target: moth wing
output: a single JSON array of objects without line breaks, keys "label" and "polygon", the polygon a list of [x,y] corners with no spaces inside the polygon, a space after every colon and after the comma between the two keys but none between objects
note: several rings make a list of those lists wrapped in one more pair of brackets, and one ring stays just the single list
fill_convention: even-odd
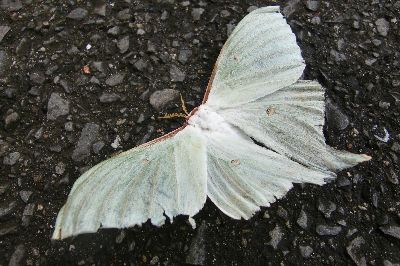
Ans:
[{"label": "moth wing", "polygon": [[93,167],[81,176],[75,183],[70,193],[67,201],[58,214],[53,239],[60,239],[82,233],[95,232],[100,228],[123,228],[141,224],[150,219],[153,225],[164,225],[165,215],[171,219],[175,216],[180,214],[193,216],[202,208],[206,200],[206,181],[207,177],[206,162],[206,151],[204,139],[200,131],[191,127],[186,127],[170,138],[137,147],[102,162]]},{"label": "moth wing", "polygon": [[290,27],[279,11],[279,6],[272,6],[255,10],[242,19],[228,39],[223,47],[215,65],[213,74],[209,83],[204,101],[215,110],[226,107],[235,106],[252,101],[296,82],[302,74],[305,66],[302,58],[300,49],[297,44],[295,35],[292,32]]},{"label": "moth wing", "polygon": [[237,138],[222,133],[215,133],[209,138],[207,146],[208,160],[208,179],[207,184],[209,197],[216,206],[227,215],[233,218],[238,219],[242,218],[249,219],[258,210],[260,206],[269,206],[278,199],[283,197],[292,187],[294,183],[311,183],[320,185],[324,184],[327,180],[335,177],[334,173],[327,171],[321,171],[310,169],[279,154],[261,147],[250,141],[242,138]]},{"label": "moth wing", "polygon": [[235,108],[229,108],[219,111],[219,114],[225,118],[228,122],[238,127],[254,139],[262,143],[267,147],[304,165],[325,171],[334,171],[339,170],[353,166],[359,163],[371,159],[366,155],[360,155],[334,149],[326,144],[323,132],[325,103],[324,100],[324,89],[318,82],[310,81],[299,81],[294,84],[286,87],[253,102],[247,103]]}]

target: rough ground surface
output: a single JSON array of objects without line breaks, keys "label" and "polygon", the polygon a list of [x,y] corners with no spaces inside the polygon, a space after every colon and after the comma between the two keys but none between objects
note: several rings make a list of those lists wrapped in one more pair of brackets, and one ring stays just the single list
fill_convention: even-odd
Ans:
[{"label": "rough ground surface", "polygon": [[[400,130],[399,112],[400,90],[400,1],[357,0],[353,1],[205,1],[160,0],[156,1],[80,1],[0,0],[0,265],[134,265],[141,264],[178,265],[186,262],[210,265],[307,264],[317,265],[328,264],[392,265],[400,262],[400,193],[399,182]],[[180,125],[180,120],[159,121],[160,110],[179,111],[177,91],[183,95],[191,108],[199,104],[218,53],[228,34],[239,20],[255,7],[270,4],[281,4],[302,48],[307,67],[305,78],[319,80],[327,89],[328,108],[326,134],[327,142],[334,147],[372,155],[372,161],[341,173],[336,181],[323,187],[307,185],[295,187],[286,197],[248,221],[236,221],[227,217],[208,201],[205,207],[196,217],[198,228],[194,231],[183,217],[161,228],[149,225],[123,230],[102,230],[96,234],[85,235],[59,242],[51,242],[50,238],[58,210],[64,203],[73,183],[84,170],[117,152],[128,149],[172,130]]]}]

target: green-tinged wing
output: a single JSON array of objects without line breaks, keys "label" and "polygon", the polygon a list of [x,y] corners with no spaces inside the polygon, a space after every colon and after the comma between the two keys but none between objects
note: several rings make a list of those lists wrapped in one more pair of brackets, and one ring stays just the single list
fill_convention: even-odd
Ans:
[{"label": "green-tinged wing", "polygon": [[260,206],[268,206],[286,194],[292,187],[292,183],[311,183],[321,185],[326,181],[335,177],[334,173],[327,171],[320,171],[311,169],[306,167],[270,150],[268,150],[242,138],[237,138],[221,133],[216,133],[209,137],[207,148],[208,159],[208,196],[219,209],[232,218],[239,219],[241,218],[248,219],[258,210]]},{"label": "green-tinged wing", "polygon": [[240,21],[223,47],[214,69],[214,75],[210,82],[207,104],[216,110],[226,107],[236,106],[257,99],[296,82],[302,74],[305,66],[304,65],[300,49],[297,44],[295,35],[292,32],[290,27],[279,11],[279,7],[273,6],[258,9],[252,12]]},{"label": "green-tinged wing", "polygon": [[53,239],[60,239],[82,233],[95,232],[100,228],[122,228],[140,225],[150,219],[154,225],[162,225],[167,217],[171,219],[179,214],[193,216],[202,208],[206,200],[206,148],[204,138],[198,130],[191,127],[186,127],[171,137],[149,145],[141,146],[120,154],[96,165],[81,176],[74,184],[67,201],[58,214]]},{"label": "green-tinged wing", "polygon": [[370,156],[353,154],[348,152],[336,150],[325,144],[325,139],[323,133],[325,103],[324,102],[324,90],[318,82],[310,81],[299,81],[296,83],[286,87],[253,102],[245,104],[235,108],[228,108],[219,112],[228,122],[242,129],[245,133],[263,144],[267,147],[304,165],[325,171],[334,171],[339,170],[353,166],[363,161],[369,160]]}]

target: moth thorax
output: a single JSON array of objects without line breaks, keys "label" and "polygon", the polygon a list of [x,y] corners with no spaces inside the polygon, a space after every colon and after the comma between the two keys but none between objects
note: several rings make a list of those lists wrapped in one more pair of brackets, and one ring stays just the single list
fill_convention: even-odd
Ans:
[{"label": "moth thorax", "polygon": [[236,134],[235,130],[222,116],[218,114],[208,106],[204,105],[200,105],[196,113],[191,116],[188,122],[188,124],[201,129],[205,131],[215,132],[228,133]]}]

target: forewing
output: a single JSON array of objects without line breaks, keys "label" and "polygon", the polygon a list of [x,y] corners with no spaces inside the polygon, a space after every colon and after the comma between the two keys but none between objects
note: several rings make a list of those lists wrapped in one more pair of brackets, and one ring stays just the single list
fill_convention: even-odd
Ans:
[{"label": "forewing", "polygon": [[321,171],[310,169],[270,150],[268,150],[242,138],[233,137],[225,134],[215,133],[209,138],[207,146],[208,160],[208,195],[215,205],[226,214],[231,217],[237,219],[243,218],[248,219],[258,210],[260,206],[268,206],[276,200],[284,196],[291,188],[293,183],[312,183],[322,185],[326,181],[335,177],[334,173],[327,171]]},{"label": "forewing", "polygon": [[253,102],[242,105],[236,108],[228,108],[219,112],[227,121],[243,130],[248,135],[275,151],[307,166],[323,170],[334,171],[339,170],[353,166],[360,162],[370,160],[370,156],[353,154],[348,152],[336,150],[325,144],[325,139],[323,133],[325,103],[324,102],[324,90],[318,82],[310,81],[298,81],[298,82],[264,97]]},{"label": "forewing", "polygon": [[235,106],[252,101],[296,82],[302,74],[304,69],[304,65],[300,49],[296,42],[296,38],[286,21],[279,11],[279,7],[275,6],[257,9],[246,16],[236,27],[226,42],[219,56],[205,96],[206,103],[215,110],[226,107]]},{"label": "forewing", "polygon": [[60,239],[77,234],[97,231],[99,227],[108,228],[123,228],[141,224],[150,219],[154,225],[163,225],[166,216],[171,219],[178,214],[193,216],[202,208],[206,200],[206,151],[204,139],[199,130],[190,127],[186,127],[171,138],[167,138],[161,141],[135,148],[104,161],[95,166],[82,175],[74,184],[66,203],[60,211],[57,219],[53,238]]}]

